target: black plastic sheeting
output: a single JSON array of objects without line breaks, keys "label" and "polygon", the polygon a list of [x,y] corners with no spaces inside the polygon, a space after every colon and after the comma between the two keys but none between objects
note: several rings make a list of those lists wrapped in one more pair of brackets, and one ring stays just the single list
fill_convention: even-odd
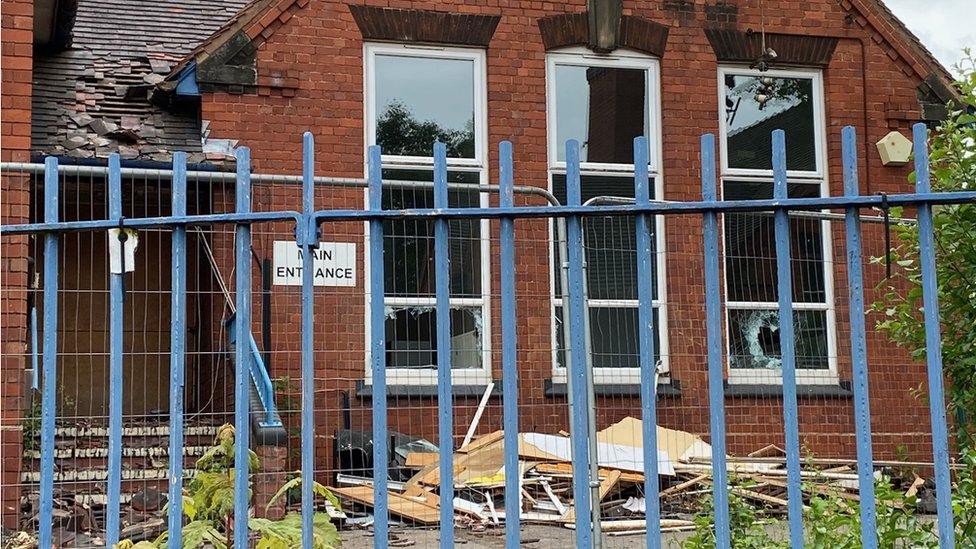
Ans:
[{"label": "black plastic sheeting", "polygon": [[[372,478],[373,474],[373,438],[371,432],[343,429],[337,431],[335,449],[337,467],[339,473]],[[396,481],[406,481],[413,475],[413,471],[405,467],[407,454],[411,452],[434,453],[438,451],[437,446],[425,439],[390,431],[388,445],[389,451],[387,463],[389,471],[389,479]]]}]

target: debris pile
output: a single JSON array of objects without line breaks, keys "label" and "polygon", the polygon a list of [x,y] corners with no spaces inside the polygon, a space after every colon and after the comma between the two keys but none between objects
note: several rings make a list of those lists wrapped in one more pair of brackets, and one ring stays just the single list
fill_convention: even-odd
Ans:
[{"label": "debris pile", "polygon": [[[614,536],[644,531],[644,473],[641,421],[627,418],[598,433],[599,497],[604,530]],[[521,521],[528,523],[541,523],[573,527],[576,514],[574,506],[570,438],[567,434],[519,433],[518,441]],[[454,458],[455,520],[459,525],[481,530],[500,524],[505,520],[504,432],[496,431],[475,439],[456,451]],[[393,519],[416,525],[436,526],[440,519],[440,460],[436,451],[407,452],[403,466],[416,472],[406,482],[389,482],[389,511]],[[711,447],[696,436],[689,433],[658,427],[658,468],[663,479],[679,479],[676,466],[696,458],[706,458],[711,455]],[[372,479],[339,475],[334,492],[348,503],[371,510],[374,506]],[[671,514],[660,523],[664,531],[679,531],[693,528],[687,512]]]},{"label": "debris pile", "polygon": [[[601,527],[610,536],[645,533],[645,507],[642,421],[634,418],[627,418],[597,433]],[[574,528],[576,513],[573,498],[572,465],[569,434],[519,433],[520,521]],[[701,510],[702,497],[712,491],[712,448],[697,435],[657,426],[657,443],[662,533],[694,530],[693,516]],[[504,433],[500,430],[478,437],[454,453],[455,524],[478,532],[505,523]],[[404,467],[414,472],[406,482],[389,481],[388,508],[393,521],[420,526],[436,526],[440,520],[440,460],[436,451],[426,450],[406,453]],[[770,514],[786,514],[787,507],[785,453],[776,445],[768,445],[742,457],[727,457],[731,492],[761,507]],[[852,463],[844,460],[822,460],[821,464],[805,463],[802,473],[804,498],[815,495],[834,496],[857,503],[857,474]],[[334,492],[345,501],[345,510],[360,509],[371,512],[374,506],[372,479],[339,474]]]}]

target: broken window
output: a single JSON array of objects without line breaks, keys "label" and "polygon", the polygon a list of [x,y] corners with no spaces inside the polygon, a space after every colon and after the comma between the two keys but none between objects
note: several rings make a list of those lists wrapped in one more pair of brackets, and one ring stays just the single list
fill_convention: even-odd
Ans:
[{"label": "broken window", "polygon": [[[416,368],[428,369],[437,363],[436,312],[434,306],[412,306],[410,307],[388,307],[386,321],[387,349],[386,355],[388,368],[399,368],[403,369]],[[480,307],[459,307],[451,307],[451,368],[456,369],[472,369],[481,367],[481,358],[482,320]]]},{"label": "broken window", "polygon": [[[730,361],[732,370],[764,369],[777,370],[781,368],[781,356],[779,333],[779,315],[777,309],[729,309],[730,335]],[[825,370],[829,368],[826,316],[824,311],[806,310],[796,310],[794,314],[794,325],[797,369]]]},{"label": "broken window", "polygon": [[[813,198],[823,196],[826,191],[825,181],[817,172],[822,163],[818,144],[821,137],[818,105],[820,101],[819,74],[806,72],[796,75],[780,72],[761,73],[729,69],[720,71],[725,90],[725,155],[722,191],[724,200],[772,199],[773,191],[771,131],[778,129],[786,130],[787,166],[789,172],[788,195],[792,198]],[[724,250],[729,347],[730,382],[776,382],[781,379],[781,359],[774,218],[772,212],[724,214]],[[832,293],[829,266],[829,221],[795,215],[790,217],[790,246],[797,381],[832,381],[837,378],[832,349],[833,312],[830,297]]]},{"label": "broken window", "polygon": [[[634,200],[634,138],[648,136],[651,156],[649,163],[651,198],[656,200],[659,180],[654,156],[659,140],[656,134],[657,90],[657,62],[652,58],[627,54],[615,59],[597,60],[576,51],[549,54],[548,81],[550,88],[549,116],[550,172],[551,190],[560,203],[566,204],[565,141],[578,139],[583,172],[581,179],[581,199],[582,203],[602,197]],[[595,381],[605,383],[633,383],[639,381],[639,337],[637,261],[635,219],[627,216],[585,217],[583,227],[590,348]],[[565,376],[565,354],[564,293],[561,279],[564,260],[558,239],[557,221],[552,221],[552,276],[554,292],[553,306],[556,378]],[[663,260],[657,238],[664,221],[656,217],[652,222],[652,268],[655,362],[666,356],[666,338],[661,337],[660,323],[664,321],[663,300],[657,281]]]},{"label": "broken window", "polygon": [[[448,190],[448,205],[459,208],[487,206],[487,197],[476,187],[486,181],[486,171],[480,151],[483,140],[484,51],[458,48],[418,49],[392,44],[368,44],[366,50],[368,145],[380,144],[383,154],[383,210],[434,208],[433,189],[403,185],[396,182],[433,182],[433,142],[440,141],[447,145],[448,183],[471,186]],[[420,219],[384,220],[384,283],[386,360],[391,383],[435,383],[438,350],[436,333],[437,315],[434,222]],[[487,273],[488,263],[487,222],[475,219],[449,220],[449,273],[451,341],[450,355],[454,382],[477,383],[488,381],[487,335],[491,332],[483,320],[488,318]]]},{"label": "broken window", "polygon": [[[416,219],[384,221],[384,264],[386,303],[389,309],[386,324],[387,362],[388,368],[432,368],[436,366],[436,342],[434,222]],[[476,219],[462,219],[448,221],[449,238],[452,348],[452,368],[481,368],[482,314],[480,306],[459,306],[466,299],[481,300],[481,221]],[[433,190],[391,187],[383,190],[383,209],[434,208]],[[384,181],[432,181],[433,171],[421,170],[393,169],[383,171]],[[478,207],[481,196],[476,187],[471,190],[449,190],[448,200],[451,207]],[[478,184],[478,173],[449,171],[448,182]]]}]

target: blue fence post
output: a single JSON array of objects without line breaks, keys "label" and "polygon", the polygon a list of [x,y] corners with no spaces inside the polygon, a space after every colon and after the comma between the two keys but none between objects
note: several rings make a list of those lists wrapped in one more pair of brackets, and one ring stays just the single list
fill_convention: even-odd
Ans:
[{"label": "blue fence post", "polygon": [[[719,237],[718,216],[715,211],[703,212],[704,275],[709,401],[710,434],[711,438],[715,539],[717,549],[728,549],[730,545],[730,535],[728,489],[728,476],[726,460],[726,446],[724,378],[724,366],[722,352],[722,329],[719,260]],[[715,138],[711,133],[701,136],[701,166],[702,198],[705,203],[717,202],[715,162]]]},{"label": "blue fence post", "polygon": [[[370,352],[373,389],[372,404],[374,515],[374,549],[385,549],[388,545],[388,441],[385,322],[384,230],[382,219],[374,218],[369,220],[370,310]],[[382,163],[380,146],[373,145],[368,148],[368,203],[370,213],[382,212]]]},{"label": "blue fence post", "polygon": [[[582,222],[580,215],[571,215],[566,218],[568,274],[571,369],[569,373],[573,401],[576,412],[571,416],[571,445],[574,504],[577,547],[590,547],[592,542],[591,523],[591,493],[589,469],[589,439],[587,414],[583,412],[591,405],[588,401],[586,374],[587,357],[586,350],[585,316],[587,312],[584,294]],[[566,142],[566,171],[567,206],[581,206],[579,142],[573,139]]]},{"label": "blue fence post", "polygon": [[[454,545],[453,521],[454,517],[453,460],[453,397],[451,377],[451,334],[449,232],[448,221],[444,219],[436,219],[434,223],[435,239],[435,274],[438,416],[438,439],[441,487],[440,498],[440,545],[442,549],[451,549]],[[434,145],[434,209],[449,209],[447,179],[446,144],[437,141]]]},{"label": "blue fence post", "polygon": [[[42,354],[43,374],[42,378],[41,457],[39,532],[39,547],[52,547],[53,501],[53,486],[56,419],[57,358],[58,336],[59,240],[58,233],[46,233],[44,238],[43,335],[43,350]],[[57,224],[59,216],[59,185],[58,162],[53,156],[45,159],[44,208],[44,222]]]},{"label": "blue fence post", "polygon": [[[119,541],[120,513],[123,405],[123,354],[124,336],[123,332],[124,300],[123,288],[125,275],[125,233],[121,231],[116,239],[109,238],[108,245],[109,250],[117,246],[120,254],[122,271],[118,273],[110,272],[110,301],[109,420],[108,461],[106,524],[106,541],[108,546],[113,546]],[[116,152],[109,156],[108,167],[108,202],[109,218],[122,225],[121,173],[120,158]]]},{"label": "blue fence post", "polygon": [[312,549],[313,542],[314,512],[314,439],[315,435],[314,416],[314,318],[313,314],[314,302],[314,251],[318,245],[318,229],[314,214],[314,138],[310,132],[304,132],[303,139],[303,221],[295,230],[302,252],[302,312],[301,389],[302,393],[301,432],[301,491],[302,545],[303,549]]},{"label": "blue fence post", "polygon": [[[251,332],[251,231],[248,222],[239,222],[235,231],[236,291],[236,326],[235,417],[234,546],[238,549],[247,549],[248,543],[249,491],[249,385],[250,381],[249,364],[252,359],[247,342]],[[236,183],[236,213],[241,214],[251,213],[250,150],[246,147],[239,147],[236,151],[237,178]]]},{"label": "blue fence post", "polygon": [[[505,504],[506,548],[513,549],[520,547],[520,477],[518,447],[518,388],[515,265],[515,240],[514,219],[502,218],[500,222],[500,262],[502,325],[502,356],[503,422],[505,457]],[[514,204],[514,188],[513,151],[511,141],[502,141],[499,146],[500,185],[500,197],[499,204],[501,208],[512,208]]]},{"label": "blue fence post", "polygon": [[[182,547],[183,434],[185,343],[186,299],[186,225],[174,225],[172,238],[171,335],[170,378],[169,501],[168,519],[169,544],[175,547]],[[173,158],[173,169],[171,207],[173,217],[186,216],[186,153],[176,151]]]},{"label": "blue fence post", "polygon": [[[796,387],[794,326],[793,322],[792,277],[789,212],[783,208],[777,208],[774,214],[780,344],[782,369],[784,424],[786,447],[788,506],[788,514],[791,546],[795,549],[803,548],[802,501],[799,446],[799,432]],[[787,180],[785,134],[781,129],[772,132],[772,158],[774,177],[774,199],[788,199],[788,184]]]},{"label": "blue fence post", "polygon": [[[931,204],[919,204],[917,214],[919,238],[919,251],[922,276],[923,306],[925,325],[926,352],[934,465],[935,471],[937,516],[940,548],[951,549],[955,546],[949,463],[948,434],[944,396],[940,322],[933,219]],[[927,127],[923,122],[913,125],[916,180],[916,193],[921,194],[931,193],[931,187],[927,138]]]},{"label": "blue fence post", "polygon": [[[858,471],[861,525],[861,538],[863,549],[873,549],[877,547],[877,536],[870,413],[866,345],[865,312],[863,290],[862,243],[859,210],[849,206],[845,212],[850,329]],[[842,131],[842,158],[845,196],[854,197],[860,195],[858,177],[856,131],[852,126],[846,126]]]},{"label": "blue fence post", "polygon": [[[639,213],[636,217],[637,270],[639,313],[640,393],[641,399],[646,533],[646,547],[653,549],[660,547],[660,513],[656,401],[657,397],[653,307],[654,262],[652,229],[653,216]],[[648,169],[648,144],[645,136],[634,138],[635,197],[637,206],[646,206],[650,204],[650,187]]]}]

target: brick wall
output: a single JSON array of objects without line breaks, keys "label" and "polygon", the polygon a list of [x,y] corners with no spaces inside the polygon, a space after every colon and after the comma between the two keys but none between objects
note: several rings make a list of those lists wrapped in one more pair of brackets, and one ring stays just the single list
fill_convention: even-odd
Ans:
[{"label": "brick wall", "polygon": [[[0,287],[0,331],[2,340],[0,353],[0,439],[0,486],[18,485],[21,466],[21,416],[23,405],[26,330],[27,326],[26,303],[28,241],[26,237],[4,237],[0,246]],[[0,25],[2,29],[2,95],[0,101],[2,108],[0,158],[4,161],[25,161],[29,158],[31,105],[33,1],[11,0],[4,2]],[[0,180],[0,223],[26,222],[29,214],[29,181],[27,177],[2,174]],[[1,521],[5,527],[16,527],[19,492],[3,488],[0,492]]]},{"label": "brick wall", "polygon": [[[313,2],[298,11],[258,48],[258,75],[299,74],[298,87],[281,90],[261,85],[256,94],[206,93],[201,108],[215,138],[234,138],[252,148],[253,168],[261,172],[298,173],[301,132],[307,129],[316,135],[317,172],[331,176],[363,177],[363,40],[345,4],[338,2]],[[919,114],[909,109],[892,118],[886,106],[914,97],[918,79],[912,69],[848,4],[829,0],[798,2],[766,1],[766,28],[769,32],[837,37],[838,46],[824,74],[830,194],[840,194],[840,129],[852,123],[863,140],[861,155],[862,193],[908,191],[907,168],[883,168],[872,144],[893,128],[908,132],[909,122]],[[517,182],[541,186],[547,185],[545,52],[537,24],[539,17],[585,10],[585,1],[567,2],[369,2],[385,6],[502,15],[487,52],[489,180],[497,180],[497,143],[505,138],[514,142]],[[751,3],[723,3],[719,19],[713,5],[659,2],[625,1],[624,12],[669,25],[670,32],[661,67],[665,200],[699,199],[699,135],[719,130],[717,61],[701,29],[708,22],[742,29],[759,29],[758,7]],[[661,424],[708,435],[708,418],[700,218],[673,217],[666,224],[671,373],[681,383],[681,396],[663,398],[658,406]],[[318,455],[331,455],[333,430],[343,424],[342,394],[351,395],[351,423],[357,429],[370,429],[370,400],[355,396],[355,383],[364,377],[365,310],[363,276],[357,288],[333,288],[315,293]],[[552,374],[546,222],[518,222],[518,311],[521,429],[554,432],[567,426],[565,398],[544,396],[543,385]],[[928,418],[924,402],[908,395],[924,378],[924,368],[872,329],[868,342],[876,455],[891,457],[904,451],[920,460],[929,457]],[[852,400],[819,398],[800,398],[801,443],[818,455],[852,456],[855,449]],[[730,450],[744,453],[768,442],[782,443],[782,400],[775,397],[727,399]],[[271,374],[299,379],[300,314],[297,288],[275,287],[274,310],[276,367]],[[436,440],[436,400],[393,398],[390,403],[390,429]],[[840,379],[851,378],[842,228],[835,223],[832,234]],[[294,208],[300,204],[299,189],[280,186],[254,189],[255,209]],[[598,398],[599,426],[639,411],[637,399],[626,397]],[[364,195],[358,190],[319,189],[315,199],[321,208],[362,208]],[[336,223],[322,228],[325,240],[359,242],[359,273],[363,273],[362,226]],[[269,257],[272,240],[291,238],[291,226],[271,225],[256,229],[255,248]],[[478,398],[456,398],[455,433],[463,436]],[[481,423],[481,432],[500,428],[501,402],[494,398]],[[865,228],[865,254],[882,253],[880,230]],[[867,288],[882,275],[880,266],[866,265]],[[497,320],[491,335],[494,350],[502,347]],[[500,361],[495,352],[492,377],[500,379]],[[497,292],[498,261],[494,258],[492,289]],[[499,318],[498,299],[493,299],[494,318]],[[297,411],[285,417],[297,426]]]}]

